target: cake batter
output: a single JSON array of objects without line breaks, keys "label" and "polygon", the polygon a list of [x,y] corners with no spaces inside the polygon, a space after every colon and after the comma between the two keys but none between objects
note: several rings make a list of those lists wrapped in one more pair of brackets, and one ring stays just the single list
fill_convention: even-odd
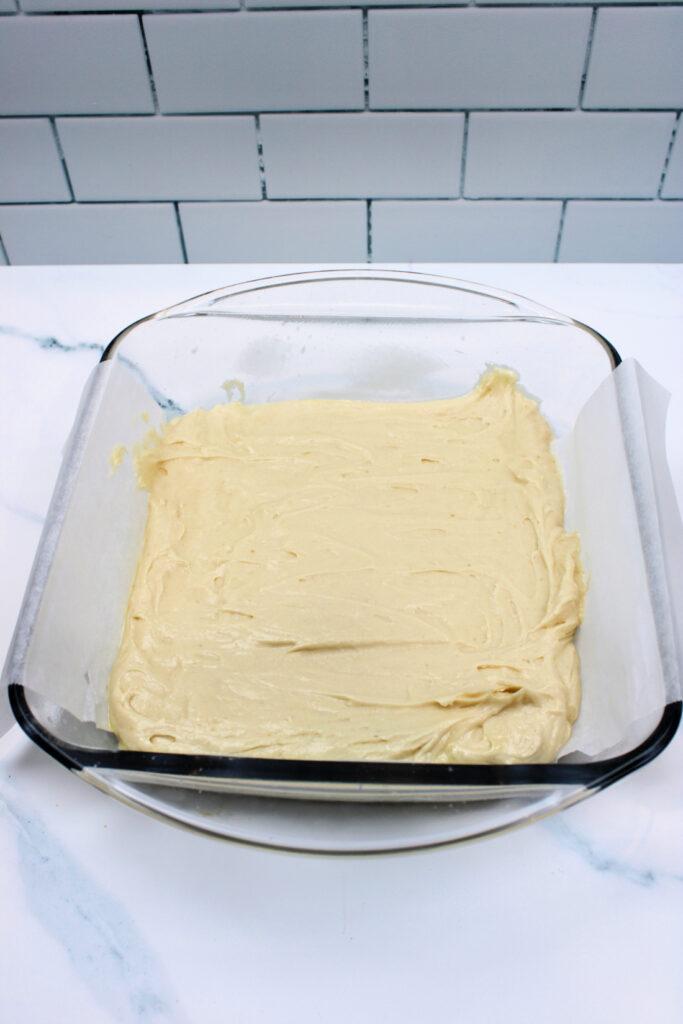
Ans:
[{"label": "cake batter", "polygon": [[490,370],[471,393],[459,398],[416,403],[310,400],[254,405],[233,404],[193,412],[171,421],[138,457],[138,473],[150,496],[144,544],[130,598],[121,646],[110,680],[110,719],[123,747],[136,750],[244,755],[282,758],[479,763],[547,762],[553,760],[568,738],[580,704],[579,665],[572,638],[581,618],[584,590],[578,538],[563,529],[564,499],[560,474],[550,449],[551,432],[535,401],[520,392],[512,371]]}]

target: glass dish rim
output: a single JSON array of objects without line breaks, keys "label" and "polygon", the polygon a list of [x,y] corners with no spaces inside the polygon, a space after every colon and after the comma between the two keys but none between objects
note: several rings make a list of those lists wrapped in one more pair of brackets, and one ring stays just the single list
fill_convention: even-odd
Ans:
[{"label": "glass dish rim", "polygon": [[[666,704],[658,724],[640,744],[623,754],[593,762],[569,763],[496,765],[395,762],[295,760],[217,755],[168,754],[83,747],[59,740],[32,712],[24,684],[12,683],[8,688],[10,704],[19,726],[38,746],[71,770],[100,769],[137,773],[143,782],[145,774],[233,780],[270,780],[290,783],[305,782],[328,783],[344,786],[415,786],[421,784],[447,788],[461,786],[537,786],[582,785],[589,789],[602,789],[657,757],[675,735],[682,716],[683,701]],[[105,348],[99,362],[110,362],[125,337],[141,324],[166,317],[211,296],[224,297],[291,284],[341,280],[392,280],[432,285],[469,292],[517,305],[518,299],[532,312],[513,317],[514,320],[543,320],[573,326],[588,334],[605,349],[613,371],[621,362],[620,354],[612,343],[592,327],[518,294],[449,276],[388,268],[333,267],[250,279],[199,294],[138,319],[121,330]],[[460,319],[503,321],[510,318],[494,316]]]}]

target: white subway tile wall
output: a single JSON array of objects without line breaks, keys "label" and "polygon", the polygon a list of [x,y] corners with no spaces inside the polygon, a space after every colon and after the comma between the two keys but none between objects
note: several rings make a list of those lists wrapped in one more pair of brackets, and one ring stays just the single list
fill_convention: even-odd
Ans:
[{"label": "white subway tile wall", "polygon": [[570,202],[567,208],[561,247],[561,259],[569,261],[593,261],[598,262],[647,260],[656,261],[669,259],[670,248],[678,246],[683,235],[683,203],[643,202],[598,202]]},{"label": "white subway tile wall", "polygon": [[676,117],[671,113],[514,112],[510,113],[475,113],[470,116],[465,186],[466,197],[656,197]]},{"label": "white subway tile wall", "polygon": [[161,262],[244,260],[683,260],[683,0],[475,0],[120,0],[0,0],[0,263]]},{"label": "white subway tile wall", "polygon": [[72,198],[60,157],[52,124],[46,119],[17,119],[0,120],[0,203],[41,201],[68,202]]},{"label": "white subway tile wall", "polygon": [[316,109],[360,109],[363,105],[363,48],[362,15],[357,11],[325,11],[318,12],[152,15],[143,18],[160,108],[163,113]]},{"label": "white subway tile wall", "polygon": [[562,206],[560,202],[471,201],[458,200],[454,201],[410,202],[379,201],[372,205],[372,228],[373,252],[377,259],[395,260],[494,261],[551,261],[554,256]]},{"label": "white subway tile wall", "polygon": [[679,132],[674,143],[667,168],[665,180],[661,192],[661,196],[666,199],[677,198],[683,199],[683,132]]},{"label": "white subway tile wall", "polygon": [[121,204],[17,205],[0,207],[0,233],[11,264],[44,264],[67,263],[81,264],[120,263],[176,263],[184,261],[173,204]]},{"label": "white subway tile wall", "polygon": [[680,108],[683,104],[683,8],[640,8],[601,10],[598,14],[586,81],[585,104],[588,108]]},{"label": "white subway tile wall", "polygon": [[369,14],[370,107],[386,109],[575,107],[578,101],[591,19],[590,8],[560,9],[468,10],[374,11]]},{"label": "white subway tile wall", "polygon": [[154,109],[139,21],[134,15],[105,15],[90,15],[30,17],[19,15],[4,19],[0,25],[0,114],[64,114],[151,113]]},{"label": "white subway tile wall", "polygon": [[143,200],[260,199],[261,193],[254,117],[192,117],[142,118],[57,118],[57,127],[76,200]]},{"label": "white subway tile wall", "polygon": [[266,202],[258,203],[180,204],[180,213],[188,257],[191,262],[221,262],[230,261],[308,259],[327,260],[364,260],[366,255],[366,204],[361,202]]},{"label": "white subway tile wall", "polygon": [[428,197],[457,196],[459,192],[464,119],[463,114],[441,114],[362,113],[358,114],[264,115],[261,119],[261,133],[268,194],[270,198]]}]

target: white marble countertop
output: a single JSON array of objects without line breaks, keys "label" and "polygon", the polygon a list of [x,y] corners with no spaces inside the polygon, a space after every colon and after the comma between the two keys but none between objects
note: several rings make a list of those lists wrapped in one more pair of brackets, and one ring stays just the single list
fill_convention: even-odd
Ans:
[{"label": "white marble countertop", "polygon": [[[246,848],[181,832],[128,809],[90,788],[32,745],[16,726],[0,743],[0,893],[5,939],[0,965],[0,1019],[4,1021],[170,1022],[299,1024],[450,1019],[467,1024],[514,1024],[527,1021],[673,1024],[683,1018],[680,952],[683,941],[683,731],[657,760],[591,800],[555,818],[485,842],[409,855],[348,859],[300,856]],[[77,399],[102,347],[124,325],[153,310],[231,281],[294,269],[278,267],[195,266],[0,268],[0,567],[0,652],[7,648]],[[439,265],[439,271],[520,292],[593,326],[673,391],[667,446],[679,502],[683,507],[683,267],[668,265],[477,265]]]}]

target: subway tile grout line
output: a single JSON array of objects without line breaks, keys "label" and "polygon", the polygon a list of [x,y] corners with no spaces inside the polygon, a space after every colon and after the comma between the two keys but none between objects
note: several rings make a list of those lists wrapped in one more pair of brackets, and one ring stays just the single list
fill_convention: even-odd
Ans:
[{"label": "subway tile grout line", "polygon": [[598,6],[592,7],[592,13],[587,42],[585,58],[580,86],[578,102],[578,109],[583,109],[585,91],[588,76],[590,60],[591,55],[598,14]]},{"label": "subway tile grout line", "polygon": [[186,244],[184,234],[179,208],[179,202],[174,200],[173,205],[175,216],[176,224],[178,232],[184,264],[188,264],[189,262],[187,254]]},{"label": "subway tile grout line", "polygon": [[[472,9],[503,11],[513,9],[566,9],[589,8],[596,5],[625,10],[632,9],[636,6],[679,8],[682,0],[630,0],[570,0],[541,0],[537,3],[532,0],[516,0],[509,2],[502,0],[490,3],[479,0],[454,0],[448,3],[422,3],[418,0],[403,4],[396,0],[375,5],[367,9],[385,11],[420,11],[424,10],[447,11],[451,10],[460,11]],[[300,5],[293,0],[285,5],[275,4],[246,8],[251,13],[258,13],[262,11],[302,11],[357,10],[365,6],[363,0],[353,4],[340,0],[330,5]],[[178,13],[179,9],[168,10],[155,9],[154,13]],[[207,9],[193,8],[193,13],[205,13]],[[182,13],[188,13],[188,9],[183,9]]]},{"label": "subway tile grout line", "polygon": [[364,8],[362,12],[362,39],[363,61],[363,81],[364,95],[364,110],[370,110],[370,102],[369,98],[370,88],[369,55],[369,28],[368,9]]},{"label": "subway tile grout line", "polygon": [[187,205],[219,204],[228,205],[238,203],[254,205],[266,202],[273,205],[290,204],[393,202],[397,204],[408,203],[460,203],[476,205],[483,203],[513,203],[524,204],[539,203],[543,204],[576,202],[657,204],[672,205],[683,203],[683,198],[661,198],[657,196],[609,196],[583,195],[561,196],[494,196],[462,197],[452,195],[418,196],[375,195],[331,196],[303,197],[299,196],[268,197],[264,199],[226,198],[184,198],[136,199],[132,198],[116,199],[83,199],[74,201],[36,200],[11,201],[0,203],[0,209],[15,207],[58,207],[65,208],[76,207],[130,205],[171,205],[182,202]]},{"label": "subway tile grout line", "polygon": [[668,169],[676,139],[681,119],[680,112],[676,117],[673,127],[663,167],[657,192],[657,198],[662,199],[662,190],[664,186]]},{"label": "subway tile grout line", "polygon": [[460,173],[459,190],[459,197],[464,200],[465,192],[465,185],[466,165],[469,130],[469,113],[466,111],[464,118],[462,147]]},{"label": "subway tile grout line", "polygon": [[566,198],[562,202],[562,206],[560,214],[560,219],[558,227],[558,231],[552,263],[558,263],[565,220],[568,202]]},{"label": "subway tile grout line", "polygon": [[372,200],[367,198],[366,203],[366,262],[372,262]]},{"label": "subway tile grout line", "polygon": [[[112,6],[94,10],[89,7],[74,8],[67,11],[28,11],[18,8],[14,11],[0,12],[0,17],[12,18],[18,15],[39,19],[49,17],[72,17],[76,15],[145,15],[149,16],[190,14],[200,16],[204,14],[236,15],[242,13],[253,14],[280,12],[284,13],[303,12],[357,11],[363,7],[362,2],[354,4],[339,2],[332,5],[300,5],[294,2],[286,6],[276,5],[255,8],[246,6],[245,0],[240,0],[240,7],[201,7],[147,8],[143,6],[123,9]],[[479,10],[488,11],[569,9],[573,10],[593,7],[596,0],[579,0],[563,2],[522,0],[511,3],[484,3],[473,0],[455,0],[448,4],[421,4],[416,0],[410,4],[391,3],[381,4],[371,9],[385,11],[452,11]],[[613,2],[609,0],[597,0],[599,6],[619,10],[631,10],[637,7],[675,9],[681,9],[680,1],[663,2],[659,0],[640,0],[636,3],[625,0]]]},{"label": "subway tile grout line", "polygon": [[255,114],[255,124],[257,155],[258,166],[261,194],[261,199],[266,201],[267,197],[267,186],[265,164],[263,144],[261,129],[260,114]]},{"label": "subway tile grout line", "polygon": [[[35,120],[49,118],[71,119],[88,118],[93,119],[122,118],[149,119],[157,116],[170,120],[182,118],[211,118],[252,117],[264,114],[281,117],[293,115],[361,115],[367,112],[362,108],[291,108],[286,110],[268,109],[203,110],[188,112],[132,112],[128,111],[108,112],[85,111],[81,112],[0,113],[0,120]],[[585,108],[569,107],[467,107],[371,108],[370,113],[419,117],[423,114],[431,115],[476,114],[484,113],[509,114],[533,113],[538,114],[569,114],[590,115],[595,113],[616,114],[624,113],[637,115],[670,114],[677,115],[682,112],[680,105],[665,107],[618,108],[598,107]]]},{"label": "subway tile grout line", "polygon": [[154,115],[160,115],[160,110],[156,86],[153,73],[152,64],[145,32],[143,16],[142,13],[138,13],[137,18],[142,41],[146,65],[147,73],[153,101],[154,109]]},{"label": "subway tile grout line", "polygon": [[55,117],[49,117],[50,126],[64,174],[72,203],[76,202],[76,199],[67,162],[57,128]]},{"label": "subway tile grout line", "polygon": [[[516,0],[509,2],[502,0],[490,3],[479,0],[454,0],[448,3],[421,3],[417,0],[405,4],[398,2],[389,2],[373,5],[372,10],[411,11],[433,10],[440,11],[478,9],[503,11],[513,9],[572,9],[592,7],[596,3],[600,6],[625,10],[632,9],[636,6],[680,8],[680,0],[637,0],[637,4],[632,0],[575,0],[541,0],[537,3],[532,0]],[[363,0],[359,0],[354,4],[340,0],[330,5],[317,4],[301,5],[293,1],[285,5],[275,4],[245,8],[251,13],[258,13],[262,11],[300,11],[357,10],[365,6]],[[205,13],[207,8],[175,9],[157,9],[152,13]]]}]

